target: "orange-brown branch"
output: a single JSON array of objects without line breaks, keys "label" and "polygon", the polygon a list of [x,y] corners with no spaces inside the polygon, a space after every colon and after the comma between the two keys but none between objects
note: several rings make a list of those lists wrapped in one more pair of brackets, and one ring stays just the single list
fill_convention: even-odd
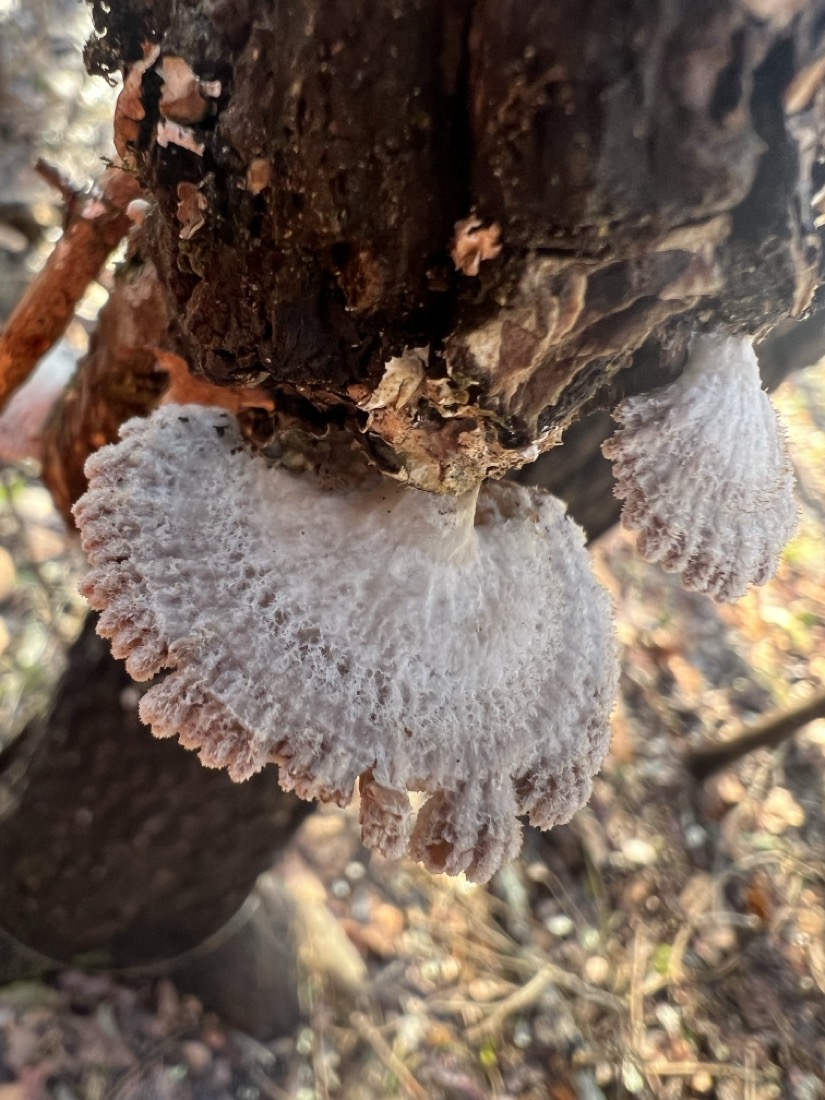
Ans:
[{"label": "orange-brown branch", "polygon": [[96,277],[108,256],[129,229],[130,222],[125,212],[130,201],[139,195],[140,188],[136,178],[121,169],[114,167],[107,170],[91,193],[70,213],[67,227],[44,268],[34,280],[13,312],[4,331],[0,336],[0,411],[14,392],[26,379],[40,359],[62,334],[73,317],[76,306],[90,282]]},{"label": "orange-brown branch", "polygon": [[107,302],[102,309],[88,352],[79,365],[75,378],[61,399],[43,433],[42,446],[42,478],[62,514],[72,527],[71,506],[86,487],[84,465],[87,457],[100,447],[117,439],[120,423],[133,416],[147,415],[159,399],[167,380],[156,368],[156,349],[167,339],[168,317],[164,297],[154,266],[135,257],[121,269]]}]

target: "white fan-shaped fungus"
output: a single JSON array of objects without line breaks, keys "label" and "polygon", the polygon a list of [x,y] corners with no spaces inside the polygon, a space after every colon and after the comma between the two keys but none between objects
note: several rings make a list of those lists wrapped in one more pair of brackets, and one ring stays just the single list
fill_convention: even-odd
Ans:
[{"label": "white fan-shaped fungus", "polygon": [[[170,405],[123,426],[121,443],[101,449],[86,465],[91,487],[74,509],[91,566],[83,591],[101,614],[100,628],[135,678],[147,679],[166,666],[174,670],[144,696],[140,713],[160,737],[176,735],[209,763],[242,780],[272,760],[280,765],[282,785],[304,797],[348,802],[359,776],[364,842],[392,857],[409,852],[431,869],[485,879],[520,849],[519,813],[545,829],[568,818],[583,804],[609,744],[608,721],[618,679],[609,598],[592,574],[581,531],[548,493],[511,484],[490,484],[460,499],[411,490],[371,472],[351,490],[325,490],[313,476],[271,467],[245,447],[234,416],[216,409]],[[407,791],[429,794],[416,819]]]},{"label": "white fan-shaped fungus", "polygon": [[685,371],[675,382],[656,391],[624,401],[612,414],[622,427],[602,447],[613,463],[617,497],[624,499],[623,526],[639,532],[637,545],[644,558],[682,575],[684,586],[722,600],[737,600],[751,584],[763,584],[775,573],[781,553],[797,526],[792,469],[776,412],[761,385],[756,357],[749,340],[718,335],[695,337]]}]

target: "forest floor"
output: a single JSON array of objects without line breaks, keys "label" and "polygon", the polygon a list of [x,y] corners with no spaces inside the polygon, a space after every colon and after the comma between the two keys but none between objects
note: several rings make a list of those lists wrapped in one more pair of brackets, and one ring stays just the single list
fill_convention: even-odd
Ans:
[{"label": "forest floor", "polygon": [[[63,970],[0,987],[0,1100],[300,1100],[410,1098],[417,1100],[613,1100],[625,1097],[725,1100],[825,1100],[825,721],[811,723],[778,748],[755,752],[701,784],[692,779],[684,755],[705,741],[720,741],[773,708],[787,708],[822,690],[825,673],[825,363],[787,381],[777,395],[798,476],[802,523],[775,581],[722,609],[639,560],[627,535],[614,531],[593,548],[600,575],[613,594],[624,668],[611,752],[587,809],[548,835],[528,829],[523,857],[482,888],[381,859],[361,847],[355,812],[324,808],[309,819],[275,870],[293,900],[302,965],[303,1024],[295,1035],[264,1043],[233,1029],[166,980],[127,980]],[[29,168],[34,144],[78,179],[95,171],[112,103],[105,84],[85,80],[78,69],[85,14],[76,3],[0,1],[0,318],[59,235],[59,210]],[[75,586],[83,566],[32,466],[0,466],[0,749],[46,699],[84,614]],[[68,348],[80,352],[106,289],[95,286],[68,336]]]}]

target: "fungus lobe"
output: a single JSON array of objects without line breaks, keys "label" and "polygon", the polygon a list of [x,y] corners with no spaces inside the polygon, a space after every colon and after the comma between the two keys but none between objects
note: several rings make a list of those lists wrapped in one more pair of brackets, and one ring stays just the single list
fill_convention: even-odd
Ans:
[{"label": "fungus lobe", "polygon": [[653,392],[625,400],[612,414],[621,426],[603,446],[604,455],[612,460],[616,495],[624,500],[622,526],[638,532],[637,548],[648,561],[661,563],[667,571],[680,573],[686,588],[706,593],[721,601],[739,599],[751,584],[763,584],[775,574],[781,553],[798,525],[791,464],[776,411],[761,385],[757,361],[750,340],[718,335],[695,336],[687,366],[677,381]]},{"label": "fungus lobe", "polygon": [[[328,490],[310,474],[289,472],[248,451],[233,415],[210,407],[169,405],[123,426],[120,444],[103,448],[86,463],[90,486],[74,510],[91,567],[82,591],[101,614],[99,629],[137,680],[172,670],[144,696],[140,712],[158,736],[177,736],[209,765],[226,767],[235,780],[245,779],[270,761],[280,765],[281,784],[304,797],[347,803],[359,778],[363,840],[391,858],[410,853],[432,869],[484,880],[520,849],[520,813],[542,828],[567,820],[585,801],[606,751],[617,673],[609,598],[592,574],[582,533],[552,495],[510,483],[491,483],[462,498],[438,496],[399,485],[371,471],[354,488]],[[411,790],[425,794],[417,816],[407,795]]]}]

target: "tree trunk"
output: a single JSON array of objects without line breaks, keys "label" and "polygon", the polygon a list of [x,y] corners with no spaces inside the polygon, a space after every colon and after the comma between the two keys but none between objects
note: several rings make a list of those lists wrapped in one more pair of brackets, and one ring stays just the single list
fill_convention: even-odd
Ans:
[{"label": "tree trunk", "polygon": [[[86,51],[93,69],[129,73],[116,127],[120,147],[157,203],[147,222],[148,251],[168,291],[182,352],[194,367],[219,384],[262,384],[278,399],[274,423],[346,424],[374,461],[392,475],[431,490],[460,492],[483,476],[498,476],[556,445],[568,423],[595,408],[610,408],[624,387],[620,368],[642,363],[648,389],[680,372],[691,332],[713,327],[758,337],[808,309],[821,276],[816,148],[822,128],[821,47],[824,2],[737,0],[578,1],[406,0],[398,4],[289,0],[274,6],[250,0],[210,0],[196,5],[131,0],[115,6],[91,3],[102,35]],[[390,357],[416,347],[425,374],[412,399],[388,409],[369,399]],[[184,97],[174,72],[204,81]]]},{"label": "tree trunk", "polygon": [[[68,666],[57,688],[50,715],[32,724],[0,757],[0,926],[21,943],[55,961],[99,967],[130,968],[160,963],[186,953],[226,925],[247,899],[259,874],[271,865],[275,852],[287,842],[311,807],[279,789],[275,771],[262,773],[243,785],[231,783],[225,773],[204,768],[194,754],[182,751],[177,744],[156,740],[136,715],[140,692],[94,631],[95,619],[90,616],[78,641],[71,647]],[[269,994],[295,1004],[286,969],[284,987]]]}]

